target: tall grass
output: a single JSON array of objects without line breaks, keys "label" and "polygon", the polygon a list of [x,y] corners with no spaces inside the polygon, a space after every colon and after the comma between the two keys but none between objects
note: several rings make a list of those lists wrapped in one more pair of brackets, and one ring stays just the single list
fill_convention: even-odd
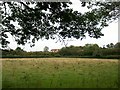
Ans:
[{"label": "tall grass", "polygon": [[81,58],[83,59],[75,58],[28,58],[30,59],[24,58],[21,59],[19,58],[15,59],[3,59],[2,63],[3,73],[3,81],[2,79],[3,88],[117,88],[118,86],[118,60],[111,60],[105,59],[107,60],[99,59],[87,59]]}]

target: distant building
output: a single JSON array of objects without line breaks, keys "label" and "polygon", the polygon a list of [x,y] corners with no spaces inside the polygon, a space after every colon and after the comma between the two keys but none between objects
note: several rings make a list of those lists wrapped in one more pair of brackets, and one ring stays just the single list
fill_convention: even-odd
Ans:
[{"label": "distant building", "polygon": [[61,49],[51,49],[51,52],[57,52]]}]

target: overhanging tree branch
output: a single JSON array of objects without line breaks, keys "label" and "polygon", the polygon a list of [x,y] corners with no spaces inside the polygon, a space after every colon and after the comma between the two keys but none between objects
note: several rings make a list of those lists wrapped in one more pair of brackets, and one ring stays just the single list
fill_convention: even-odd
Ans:
[{"label": "overhanging tree branch", "polygon": [[[10,16],[5,16],[5,13],[1,14],[5,17],[3,21],[2,19],[2,25],[5,27],[3,31],[1,32],[5,33],[7,31],[17,38],[17,43],[20,44],[24,45],[31,37],[32,36],[34,37],[32,41],[30,42],[35,43],[36,38],[38,40],[42,38],[44,38],[48,39],[51,37],[53,37],[58,34],[58,38],[62,39],[63,43],[64,42],[63,39],[66,38],[73,38],[80,39],[86,36],[85,35],[88,31],[89,36],[93,37],[94,38],[99,38],[104,35],[101,32],[102,29],[108,25],[108,21],[109,22],[116,19],[120,16],[120,12],[119,10],[120,6],[120,2],[110,2],[102,3],[96,2],[98,3],[92,2],[91,4],[89,1],[87,5],[86,2],[82,3],[83,5],[81,6],[86,6],[93,9],[92,10],[85,13],[86,14],[81,14],[81,13],[77,11],[73,11],[73,9],[67,7],[69,3],[57,2],[59,3],[54,2],[48,3],[49,2],[44,3],[40,2],[34,2],[34,7],[30,7],[29,4],[30,3],[22,2],[16,3],[12,2],[8,2],[4,5],[8,5],[8,7],[11,11],[11,14],[6,13]],[[17,21],[20,26],[20,28],[15,29],[16,25],[15,24],[11,24],[11,21]],[[1,40],[5,41],[1,44],[6,45],[7,45],[6,40],[4,35]],[[21,3],[24,6],[20,6]],[[58,24],[56,27],[55,24]],[[94,6],[95,8],[91,8]],[[2,11],[5,12],[7,11]]]}]

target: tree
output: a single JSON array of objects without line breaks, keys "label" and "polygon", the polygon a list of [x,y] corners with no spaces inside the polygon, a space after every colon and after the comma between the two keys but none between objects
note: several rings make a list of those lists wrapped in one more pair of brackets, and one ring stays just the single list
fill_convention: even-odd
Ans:
[{"label": "tree", "polygon": [[101,48],[96,44],[94,44],[93,47],[94,47],[93,56],[98,57],[102,56]]},{"label": "tree", "polygon": [[98,55],[96,53],[98,52],[99,48],[100,47],[96,44],[85,44],[84,49],[84,54],[88,56],[92,56],[93,54],[93,56]]},{"label": "tree", "polygon": [[20,51],[18,52],[23,51],[25,51],[19,47],[18,46],[15,50],[16,51]]},{"label": "tree", "polygon": [[72,45],[68,47],[63,47],[59,52],[60,55],[63,56],[67,56],[71,57],[76,56],[82,56],[83,54],[83,50],[82,46],[72,46]]},{"label": "tree", "polygon": [[49,48],[50,47],[45,46],[44,48],[44,52],[48,52]]},{"label": "tree", "polygon": [[[81,13],[77,11],[73,11],[73,9],[69,8],[69,5],[73,3],[70,2],[2,2],[3,7],[0,12],[3,14],[1,14],[2,18],[2,25],[0,25],[2,28],[0,42],[1,40],[2,47],[6,47],[9,42],[6,38],[8,38],[7,33],[9,33],[14,37],[16,42],[19,44],[25,45],[25,43],[30,41],[32,47],[34,45],[35,41],[36,41],[42,38],[48,39],[53,38],[51,39],[56,39],[56,38],[61,41],[62,39],[62,41],[67,38],[72,38],[81,39],[85,38],[85,33],[88,33],[90,37],[97,38],[99,38],[104,35],[101,32],[102,28],[108,26],[108,21],[110,21],[114,19],[117,19],[120,15],[119,11],[120,3],[120,2],[110,2],[98,3],[100,2],[93,3],[87,2],[89,3],[83,2],[81,2],[83,7],[87,6],[87,7],[91,9],[92,7],[92,11],[87,12],[84,14]],[[11,22],[13,22],[18,22],[18,27],[15,26],[17,25]],[[34,4],[34,8],[29,6],[33,4]],[[94,9],[93,7],[94,5]],[[8,10],[9,8],[9,12]]]},{"label": "tree", "polygon": [[114,48],[114,44],[112,43],[108,44],[105,46],[108,48]]},{"label": "tree", "polygon": [[84,48],[88,50],[89,49],[90,50],[94,50],[99,48],[100,47],[96,44],[85,44]]},{"label": "tree", "polygon": [[120,48],[120,42],[119,42],[115,44],[115,48]]},{"label": "tree", "polygon": [[112,43],[110,43],[110,47],[113,48],[114,48],[114,44]]}]

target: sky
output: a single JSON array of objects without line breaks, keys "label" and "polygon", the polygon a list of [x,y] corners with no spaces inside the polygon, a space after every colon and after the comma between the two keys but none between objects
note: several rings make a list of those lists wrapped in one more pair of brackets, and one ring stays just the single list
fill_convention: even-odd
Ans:
[{"label": "sky", "polygon": [[[108,45],[106,44],[112,43],[116,44],[118,41],[118,22],[116,19],[116,21],[110,24],[109,25],[109,26],[104,28],[102,31],[102,33],[105,35],[98,39],[92,38],[91,39],[88,35],[86,38],[87,39],[80,40],[80,39],[78,40],[74,39],[67,41],[66,42],[67,46],[73,45],[76,46],[84,46],[86,44],[97,44],[102,47],[104,46],[102,45]],[[27,44],[24,46],[20,46],[23,50],[28,51],[43,51],[43,50],[45,46],[49,47],[49,51],[52,49],[59,49],[63,47],[65,47],[65,45],[61,42],[57,42],[56,44],[56,40],[51,40],[52,39],[48,40],[40,40],[36,42],[34,47],[31,48],[29,44]],[[81,8],[80,6],[80,2],[76,0],[77,1],[74,1],[71,7],[72,8],[75,10],[77,10],[84,13],[85,12],[88,10],[85,8]],[[18,46],[16,42],[14,41],[13,37],[9,35],[9,39],[10,43],[8,46],[12,49],[16,49],[17,45]]]}]

